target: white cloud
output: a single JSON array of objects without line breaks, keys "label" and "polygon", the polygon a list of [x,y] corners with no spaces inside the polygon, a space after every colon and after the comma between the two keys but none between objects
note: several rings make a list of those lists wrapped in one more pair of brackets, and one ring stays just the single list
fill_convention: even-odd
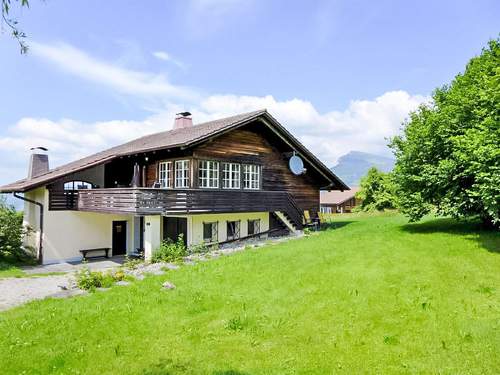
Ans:
[{"label": "white cloud", "polygon": [[[403,91],[392,91],[384,94],[372,100],[360,100],[352,101],[346,110],[319,113],[310,102],[299,99],[279,101],[271,96],[260,97],[252,96],[218,95],[208,96],[190,109],[196,123],[244,112],[265,108],[328,166],[333,166],[340,156],[352,150],[357,150],[382,154],[388,153],[387,138],[398,133],[401,123],[411,110],[427,99],[419,95],[413,96]],[[0,138],[0,157],[17,170],[18,178],[22,178],[25,174],[29,148],[35,146],[48,146],[52,166],[64,163],[147,134],[171,129],[175,113],[181,110],[182,106],[172,104],[162,112],[151,116],[141,121],[126,121],[120,120],[91,123],[87,124],[68,119],[53,121],[46,119],[23,118],[10,128],[7,135]]]},{"label": "white cloud", "polygon": [[29,149],[34,146],[44,146],[49,148],[51,165],[56,166],[144,135],[170,129],[176,112],[187,110],[193,113],[195,123],[255,110],[265,108],[328,166],[333,166],[339,157],[352,150],[387,154],[387,138],[399,133],[401,123],[419,104],[429,99],[419,95],[412,95],[404,91],[390,91],[370,100],[353,100],[345,110],[320,113],[311,102],[302,99],[278,100],[272,96],[204,95],[193,90],[189,92],[190,100],[186,101],[186,93],[183,88],[170,84],[164,76],[145,72],[132,71],[95,58],[67,44],[47,45],[31,43],[33,53],[53,63],[63,70],[99,84],[108,86],[119,93],[149,96],[169,96],[150,112],[155,113],[141,121],[131,121],[121,120],[85,123],[70,119],[53,120],[49,119],[23,118],[13,125],[0,136],[0,158],[5,166],[9,166],[10,173],[0,175],[0,183],[11,182],[13,174],[21,179],[25,174]]},{"label": "white cloud", "polygon": [[171,55],[164,51],[156,51],[152,53],[153,56],[160,60],[172,63],[178,67],[182,69],[186,69],[186,68],[185,64],[178,60],[172,57]]},{"label": "white cloud", "polygon": [[171,59],[170,55],[167,53],[163,51],[155,51],[157,52],[153,52],[153,56],[161,60],[168,61]]},{"label": "white cloud", "polygon": [[165,75],[138,71],[127,69],[91,56],[83,51],[65,43],[45,44],[32,41],[30,44],[30,51],[36,56],[40,57],[64,71],[79,77],[108,87],[120,93],[151,98],[176,98],[191,99],[194,95],[193,91],[187,88],[170,83]]}]

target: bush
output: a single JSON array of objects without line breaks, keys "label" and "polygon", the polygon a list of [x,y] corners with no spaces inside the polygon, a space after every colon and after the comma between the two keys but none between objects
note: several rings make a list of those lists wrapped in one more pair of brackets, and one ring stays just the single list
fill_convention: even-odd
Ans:
[{"label": "bush", "polygon": [[131,270],[135,269],[141,264],[145,262],[141,259],[134,259],[127,256],[126,257],[125,261],[122,266],[122,267],[126,269]]},{"label": "bush", "polygon": [[4,261],[9,263],[26,262],[34,259],[34,252],[29,249],[24,249],[22,245],[22,240],[27,231],[23,226],[23,215],[21,212],[17,212],[14,207],[7,204],[4,197],[0,196],[0,261]]},{"label": "bush", "polygon": [[97,288],[108,288],[112,286],[116,281],[120,281],[124,279],[125,275],[122,271],[118,271],[114,273],[111,272],[105,273],[97,271],[91,271],[87,266],[76,272],[76,278],[77,286],[81,289],[89,291],[93,291]]},{"label": "bush", "polygon": [[152,256],[152,263],[165,262],[171,262],[176,261],[182,258],[188,254],[186,247],[184,244],[183,235],[180,235],[175,243],[170,240],[166,240],[162,241],[160,247],[155,250]]}]

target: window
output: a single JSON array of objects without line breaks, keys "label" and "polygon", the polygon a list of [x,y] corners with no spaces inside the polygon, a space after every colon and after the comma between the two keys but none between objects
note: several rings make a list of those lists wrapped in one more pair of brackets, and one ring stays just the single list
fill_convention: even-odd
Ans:
[{"label": "window", "polygon": [[199,161],[199,187],[206,188],[219,188],[219,163],[214,161]]},{"label": "window", "polygon": [[64,183],[64,190],[69,190],[88,189],[92,189],[93,185],[91,183],[83,181],[72,181]]},{"label": "window", "polygon": [[189,160],[177,160],[179,161],[175,161],[175,187],[178,188],[188,188],[189,186]]},{"label": "window", "polygon": [[214,243],[218,242],[218,223],[216,222],[211,222],[209,223],[203,223],[203,238],[204,242],[209,243]]},{"label": "window", "polygon": [[227,224],[227,240],[232,240],[240,238],[240,221],[228,221]]},{"label": "window", "polygon": [[248,235],[252,235],[260,233],[260,219],[251,219],[253,220],[248,220]]},{"label": "window", "polygon": [[256,165],[243,165],[243,185],[244,189],[259,189],[260,181],[260,166]]},{"label": "window", "polygon": [[223,163],[223,188],[228,189],[239,189],[240,185],[241,177],[240,178],[241,165],[233,163]]},{"label": "window", "polygon": [[320,209],[321,212],[324,213],[330,213],[332,212],[332,208],[329,206],[321,206]]},{"label": "window", "polygon": [[159,163],[159,177],[158,182],[160,183],[160,187],[165,188],[171,188],[172,186],[172,172],[173,163],[171,162],[163,162]]}]

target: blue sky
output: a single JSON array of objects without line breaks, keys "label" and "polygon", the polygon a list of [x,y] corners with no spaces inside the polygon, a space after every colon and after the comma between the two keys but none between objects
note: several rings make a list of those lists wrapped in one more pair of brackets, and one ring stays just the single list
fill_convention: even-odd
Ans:
[{"label": "blue sky", "polygon": [[28,36],[29,54],[21,56],[16,42],[5,33],[0,36],[0,184],[25,176],[29,146],[48,146],[53,166],[144,134],[171,128],[174,112],[185,109],[193,111],[195,122],[265,107],[329,165],[333,165],[339,156],[351,150],[387,154],[386,138],[396,134],[408,112],[427,99],[434,88],[450,81],[484,45],[499,33],[500,1],[267,1],[247,0],[125,1],[31,0],[31,8],[14,13]]}]

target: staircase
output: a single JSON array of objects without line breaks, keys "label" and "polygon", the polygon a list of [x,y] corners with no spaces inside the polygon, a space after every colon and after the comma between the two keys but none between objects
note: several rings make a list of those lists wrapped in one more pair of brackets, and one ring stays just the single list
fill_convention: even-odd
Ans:
[{"label": "staircase", "polygon": [[302,218],[303,213],[302,212],[291,195],[287,192],[285,202],[283,210],[278,211],[274,211],[274,213],[283,223],[289,229],[292,234],[299,235],[302,233],[302,229],[303,225]]}]

